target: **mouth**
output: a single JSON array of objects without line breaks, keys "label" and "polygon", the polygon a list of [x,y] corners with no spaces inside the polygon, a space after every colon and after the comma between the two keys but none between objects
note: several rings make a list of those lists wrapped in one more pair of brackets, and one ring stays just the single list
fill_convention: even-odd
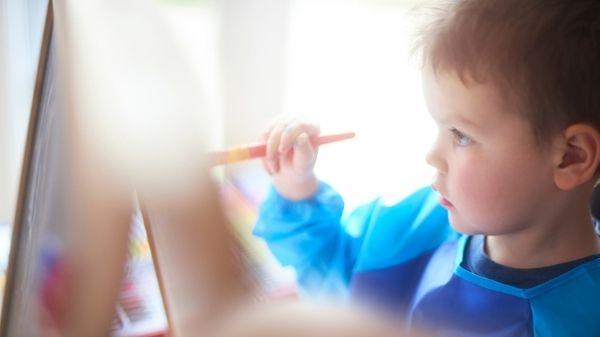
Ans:
[{"label": "mouth", "polygon": [[432,184],[432,188],[439,193],[439,202],[443,207],[448,208],[452,208],[453,206],[453,205],[449,200],[445,198],[440,190],[436,184]]},{"label": "mouth", "polygon": [[439,201],[442,206],[446,208],[452,208],[453,206],[453,204],[448,200],[444,197],[440,195]]}]

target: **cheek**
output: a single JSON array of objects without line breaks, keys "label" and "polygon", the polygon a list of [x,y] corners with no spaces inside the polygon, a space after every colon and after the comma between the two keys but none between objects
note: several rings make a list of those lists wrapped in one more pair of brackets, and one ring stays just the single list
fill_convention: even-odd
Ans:
[{"label": "cheek", "polygon": [[473,224],[483,224],[492,225],[491,219],[501,220],[509,215],[509,211],[515,209],[522,201],[515,195],[523,195],[519,192],[523,187],[518,171],[513,167],[505,167],[484,162],[470,163],[465,162],[460,169],[454,171],[448,182],[448,187],[452,193],[451,200],[458,211],[465,220]]},{"label": "cheek", "polygon": [[528,216],[540,195],[545,193],[548,172],[544,172],[540,162],[530,157],[530,161],[520,161],[499,160],[495,161],[477,160],[465,161],[457,165],[447,181],[453,203],[457,213],[467,225],[474,226],[489,233],[501,231],[517,224]]},{"label": "cheek", "polygon": [[493,199],[496,199],[496,194],[500,185],[494,167],[487,167],[483,164],[473,164],[463,165],[462,169],[454,170],[449,178],[449,188],[452,193],[453,202],[469,208],[488,208],[483,206],[489,205]]}]

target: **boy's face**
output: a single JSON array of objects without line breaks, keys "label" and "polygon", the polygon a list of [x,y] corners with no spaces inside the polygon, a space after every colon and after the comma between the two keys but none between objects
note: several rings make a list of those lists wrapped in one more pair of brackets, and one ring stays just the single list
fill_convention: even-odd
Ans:
[{"label": "boy's face", "polygon": [[503,104],[502,96],[490,85],[472,83],[466,85],[452,72],[434,74],[430,71],[426,71],[423,78],[425,97],[430,112],[438,127],[438,136],[427,157],[427,162],[438,170],[432,187],[439,191],[441,204],[448,209],[450,221],[455,229],[463,233],[497,235],[518,232],[545,220],[545,209],[551,202],[550,198],[556,190],[553,180],[553,162],[549,151],[538,145],[526,119]]}]

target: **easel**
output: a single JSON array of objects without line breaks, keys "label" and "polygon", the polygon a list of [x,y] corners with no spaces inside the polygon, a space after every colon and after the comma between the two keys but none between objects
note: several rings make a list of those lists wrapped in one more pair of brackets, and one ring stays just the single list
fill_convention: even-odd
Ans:
[{"label": "easel", "polygon": [[[59,261],[66,266],[59,274],[58,289],[66,292],[58,309],[57,331],[64,337],[105,336],[109,333],[127,249],[130,219],[134,208],[131,197],[136,187],[116,182],[109,168],[86,148],[79,123],[80,112],[90,107],[84,102],[72,98],[80,84],[71,65],[79,57],[73,50],[77,43],[73,38],[76,1],[50,2],[48,7],[22,171],[0,329],[0,337],[25,336],[44,336],[43,315],[40,311],[39,287],[46,274],[39,262],[49,240],[58,244],[50,246],[53,261]],[[207,169],[201,172],[189,181],[188,189],[181,190],[167,198],[151,189],[138,192],[143,202],[142,211],[169,324],[168,335],[172,337],[196,336],[230,306],[239,302],[250,293],[241,264],[233,249],[233,241],[220,208],[215,188],[210,184]],[[56,68],[60,69],[60,86],[57,86]],[[59,151],[59,164],[54,161],[54,150]]]}]

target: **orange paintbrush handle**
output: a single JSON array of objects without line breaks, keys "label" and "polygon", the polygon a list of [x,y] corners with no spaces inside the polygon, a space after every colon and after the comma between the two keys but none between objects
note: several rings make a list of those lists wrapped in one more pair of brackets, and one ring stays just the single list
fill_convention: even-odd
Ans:
[{"label": "orange paintbrush handle", "polygon": [[[256,145],[251,145],[235,147],[222,151],[211,153],[212,161],[215,165],[219,165],[228,164],[250,159],[264,157],[266,154],[266,144],[258,144]],[[355,132],[348,132],[346,133],[341,133],[326,135],[319,135],[310,138],[310,141],[313,146],[318,146],[330,143],[344,140],[352,138],[355,136]]]}]

